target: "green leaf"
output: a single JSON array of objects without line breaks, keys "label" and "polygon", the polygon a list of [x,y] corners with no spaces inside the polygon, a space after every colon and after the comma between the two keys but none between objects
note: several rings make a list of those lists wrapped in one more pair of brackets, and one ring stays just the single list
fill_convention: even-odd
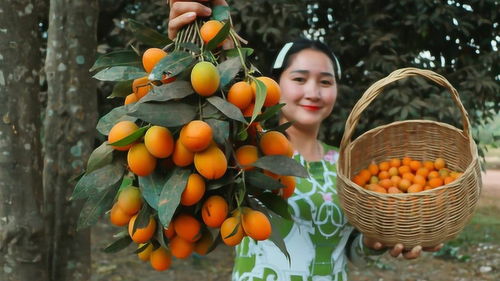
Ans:
[{"label": "green leaf", "polygon": [[289,206],[286,200],[275,194],[270,192],[265,192],[260,195],[256,198],[260,201],[270,210],[274,212],[283,218],[288,220],[292,220],[291,215],[289,210]]},{"label": "green leaf", "polygon": [[160,194],[164,185],[167,180],[167,175],[155,172],[145,177],[139,177],[139,186],[142,195],[145,200],[150,206],[156,210],[158,209],[158,203]]},{"label": "green leaf", "polygon": [[144,251],[145,249],[152,243],[149,242],[145,243],[141,246],[137,248],[134,252],[134,254],[138,254]]},{"label": "green leaf", "polygon": [[218,6],[214,6],[212,10],[212,19],[216,20],[221,21],[229,20],[229,15],[230,17],[229,10],[229,6],[217,5]]},{"label": "green leaf", "polygon": [[276,115],[281,109],[283,107],[287,104],[284,103],[281,103],[268,108],[267,108],[265,112],[257,116],[254,121],[257,122],[259,122],[267,120],[272,117]]},{"label": "green leaf", "polygon": [[168,101],[174,99],[181,99],[190,95],[195,92],[192,88],[190,83],[186,81],[174,81],[174,82],[157,87],[154,87],[152,91],[151,91],[145,96],[138,101],[138,103],[142,103],[152,101],[162,102],[163,101]]},{"label": "green leaf", "polygon": [[169,179],[163,187],[160,197],[158,207],[158,215],[161,223],[164,227],[168,226],[171,220],[173,215],[179,204],[182,193],[184,190],[187,183],[187,180],[191,172],[189,169],[185,169],[177,168]]},{"label": "green leaf", "polygon": [[106,253],[115,253],[120,251],[124,249],[129,246],[132,242],[132,240],[130,236],[126,233],[122,237],[115,241],[111,244],[105,247],[105,248],[101,250]]},{"label": "green leaf", "polygon": [[293,125],[293,121],[289,121],[291,122],[288,122],[281,124],[278,126],[274,128],[268,129],[274,131],[278,131],[282,133],[285,133],[286,130]]},{"label": "green leaf", "polygon": [[132,66],[140,68],[142,67],[142,63],[141,59],[134,51],[130,50],[118,50],[120,51],[115,51],[101,56],[96,60],[94,64],[89,71],[92,72],[96,70],[100,70],[106,68],[116,66]]},{"label": "green leaf", "polygon": [[218,71],[220,75],[220,88],[224,87],[235,78],[238,73],[242,68],[242,66],[241,61],[239,57],[233,57],[235,58],[230,58],[221,63],[217,66]]},{"label": "green leaf", "polygon": [[133,93],[132,87],[133,81],[134,80],[129,80],[127,81],[122,81],[118,82],[114,85],[112,93],[107,98],[121,97],[125,97],[132,93]]},{"label": "green leaf", "polygon": [[114,149],[105,141],[97,148],[92,152],[88,160],[86,173],[90,173],[98,169],[111,163],[113,159],[113,153]]},{"label": "green leaf", "polygon": [[134,222],[132,233],[133,234],[135,233],[137,229],[139,229],[147,227],[150,221],[151,217],[151,209],[148,204],[143,204],[141,209],[138,214],[136,219]]},{"label": "green leaf", "polygon": [[95,74],[93,77],[101,81],[124,81],[131,80],[146,76],[148,74],[140,68],[132,66],[115,66],[108,68],[104,69]]},{"label": "green leaf", "polygon": [[93,171],[84,175],[77,183],[73,191],[71,198],[73,200],[91,197],[95,195],[105,189],[116,184],[120,184],[125,170],[122,161],[114,161],[114,162]]},{"label": "green leaf", "polygon": [[207,101],[214,106],[227,117],[237,121],[239,121],[245,124],[247,124],[246,120],[244,118],[240,109],[234,105],[228,102],[220,97],[216,96],[212,96],[208,98],[207,97]]},{"label": "green leaf", "polygon": [[85,228],[95,224],[98,220],[107,210],[111,209],[116,193],[120,184],[120,181],[115,184],[110,186],[96,194],[88,198],[81,211],[77,224],[77,231]]},{"label": "green leaf", "polygon": [[190,53],[182,51],[174,51],[163,58],[157,63],[151,72],[150,76],[150,80],[161,80],[164,74],[170,77],[175,76],[187,69],[195,60],[195,59]]},{"label": "green leaf", "polygon": [[113,109],[108,113],[99,119],[96,129],[103,135],[108,135],[112,127],[117,123],[121,121],[130,121],[134,122],[138,119],[137,118],[130,116],[127,115],[129,106],[121,106]]},{"label": "green leaf", "polygon": [[252,171],[246,171],[245,174],[245,182],[251,186],[261,189],[270,190],[274,190],[285,187],[285,186],[275,179],[258,171],[254,171],[250,170]]},{"label": "green leaf", "polygon": [[239,57],[241,52],[244,59],[245,59],[252,54],[253,54],[254,50],[251,48],[234,48],[226,51],[226,56],[229,57]]},{"label": "green leaf", "polygon": [[256,86],[255,107],[252,115],[250,123],[252,123],[259,114],[260,113],[264,103],[266,96],[267,88],[265,84],[261,81],[253,78],[252,81],[257,84],[256,85]]},{"label": "green leaf", "polygon": [[162,48],[167,45],[173,43],[168,37],[167,35],[164,35],[151,28],[146,26],[138,21],[132,19],[128,19],[129,23],[128,27],[132,32],[137,40],[150,46],[155,47]]},{"label": "green leaf", "polygon": [[136,107],[127,114],[153,124],[166,127],[179,127],[193,120],[196,115],[196,108],[187,104],[175,101],[170,101],[163,103],[145,103],[137,104]]},{"label": "green leaf", "polygon": [[167,239],[164,234],[164,230],[163,232],[164,227],[161,225],[157,225],[156,230],[154,236],[157,242],[158,241],[160,245],[160,246],[166,249],[169,248]]},{"label": "green leaf", "polygon": [[288,251],[282,235],[280,230],[280,226],[283,224],[282,220],[279,216],[275,215],[271,212],[269,212],[270,214],[270,219],[272,230],[271,237],[268,239],[270,240],[276,245],[287,258],[287,259],[290,263],[290,255]]},{"label": "green leaf", "polygon": [[231,25],[231,24],[228,20],[214,38],[207,43],[204,47],[204,51],[212,51],[213,49],[217,48],[219,44],[223,42],[228,36],[230,31]]},{"label": "green leaf", "polygon": [[205,119],[204,121],[208,123],[212,129],[213,133],[213,137],[215,140],[215,142],[220,144],[225,143],[227,139],[228,141],[229,135],[229,123],[230,122],[221,120],[213,119]]},{"label": "green leaf", "polygon": [[148,125],[138,129],[129,135],[121,139],[110,144],[112,146],[125,146],[133,143],[143,136],[150,127],[150,125]]},{"label": "green leaf", "polygon": [[294,159],[281,155],[269,155],[271,156],[266,156],[259,158],[255,163],[254,161],[253,166],[268,170],[273,173],[280,175],[287,175],[291,176],[304,177],[304,178],[309,176],[305,168],[298,163]]},{"label": "green leaf", "polygon": [[183,48],[196,54],[200,54],[201,52],[201,50],[199,46],[191,42],[182,42],[184,43],[180,43],[179,46],[181,48]]}]

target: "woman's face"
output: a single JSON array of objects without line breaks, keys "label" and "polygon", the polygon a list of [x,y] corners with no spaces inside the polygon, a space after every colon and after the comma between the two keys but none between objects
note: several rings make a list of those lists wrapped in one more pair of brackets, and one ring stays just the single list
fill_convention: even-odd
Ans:
[{"label": "woman's face", "polygon": [[282,109],[282,115],[288,121],[295,121],[294,126],[303,127],[319,126],[322,121],[331,113],[337,96],[337,90],[335,77],[332,62],[328,56],[320,51],[309,49],[304,49],[290,57],[290,64],[286,70],[280,76],[279,83],[281,90],[281,98],[280,103],[287,103]]}]

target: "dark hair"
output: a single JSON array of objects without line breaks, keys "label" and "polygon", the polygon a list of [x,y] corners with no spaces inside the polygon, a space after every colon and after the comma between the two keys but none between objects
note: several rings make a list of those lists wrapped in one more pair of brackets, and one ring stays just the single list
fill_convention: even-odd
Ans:
[{"label": "dark hair", "polygon": [[[330,49],[327,45],[319,41],[301,38],[286,44],[283,47],[277,55],[275,61],[271,67],[271,72],[274,79],[278,81],[281,75],[289,66],[291,62],[290,57],[295,54],[305,49],[311,49],[319,51],[323,53],[329,57],[332,63],[336,77],[340,81],[340,66],[336,57],[334,53]],[[287,52],[282,59],[281,65],[277,66],[276,65],[278,59],[281,60],[280,55],[283,56],[282,52]]]}]

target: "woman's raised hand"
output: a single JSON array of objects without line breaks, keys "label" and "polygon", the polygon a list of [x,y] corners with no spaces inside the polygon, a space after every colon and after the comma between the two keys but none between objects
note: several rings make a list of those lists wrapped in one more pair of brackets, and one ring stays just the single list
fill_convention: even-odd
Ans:
[{"label": "woman's raised hand", "polygon": [[174,39],[178,31],[184,26],[194,21],[198,15],[199,16],[206,17],[211,15],[212,11],[210,8],[199,2],[210,2],[214,5],[223,5],[227,6],[226,0],[203,0],[195,1],[173,0],[168,1],[170,6],[170,10],[168,28],[168,36],[170,39]]},{"label": "woman's raised hand", "polygon": [[[388,249],[390,256],[397,257],[402,254],[405,259],[415,259],[420,256],[422,251],[433,252],[439,251],[442,248],[443,244],[438,245],[433,247],[427,247],[423,248],[423,247],[419,245],[414,247],[410,250],[404,250],[404,245],[399,243],[395,245],[390,249]],[[364,245],[372,249],[377,250],[382,250],[386,248],[383,244],[375,240],[370,238],[364,237],[363,240]]]}]

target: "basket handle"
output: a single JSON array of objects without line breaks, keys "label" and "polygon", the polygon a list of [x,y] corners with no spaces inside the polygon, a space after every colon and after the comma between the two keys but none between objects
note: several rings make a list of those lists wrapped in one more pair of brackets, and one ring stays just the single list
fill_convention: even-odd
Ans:
[{"label": "basket handle", "polygon": [[346,122],[344,134],[340,145],[340,149],[343,150],[350,144],[352,136],[358,123],[361,114],[382,91],[386,85],[408,77],[417,75],[422,76],[449,90],[450,93],[455,103],[462,113],[462,118],[463,130],[465,137],[470,138],[470,130],[469,132],[470,124],[468,114],[460,100],[457,90],[442,76],[432,71],[415,68],[403,68],[394,71],[386,77],[376,82],[369,87],[353,108]]}]

